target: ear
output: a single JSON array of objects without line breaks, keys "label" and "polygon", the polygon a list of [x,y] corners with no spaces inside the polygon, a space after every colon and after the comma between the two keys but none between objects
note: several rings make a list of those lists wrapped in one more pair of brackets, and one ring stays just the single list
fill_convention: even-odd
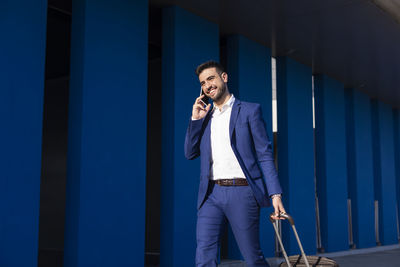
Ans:
[{"label": "ear", "polygon": [[229,82],[228,81],[228,74],[225,72],[224,71],[221,75],[222,78],[225,83]]}]

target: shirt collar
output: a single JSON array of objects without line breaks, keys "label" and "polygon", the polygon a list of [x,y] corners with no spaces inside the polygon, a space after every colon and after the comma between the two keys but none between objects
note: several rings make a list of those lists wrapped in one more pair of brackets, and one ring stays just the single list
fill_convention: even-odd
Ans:
[{"label": "shirt collar", "polygon": [[229,108],[233,108],[232,107],[235,101],[235,98],[233,94],[231,94],[231,96],[229,100],[221,107],[221,110],[214,106],[214,112],[217,111],[218,113],[222,113],[224,111]]},{"label": "shirt collar", "polygon": [[234,103],[235,99],[234,95],[232,93],[231,96],[229,100],[225,103],[223,107],[226,106],[232,107]]}]

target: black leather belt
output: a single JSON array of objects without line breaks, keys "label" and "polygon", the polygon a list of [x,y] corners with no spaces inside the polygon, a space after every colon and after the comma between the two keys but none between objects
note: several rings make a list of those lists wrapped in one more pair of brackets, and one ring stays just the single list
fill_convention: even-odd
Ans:
[{"label": "black leather belt", "polygon": [[248,186],[248,183],[246,179],[242,178],[235,178],[231,179],[221,179],[213,180],[214,183],[219,185],[222,186]]}]

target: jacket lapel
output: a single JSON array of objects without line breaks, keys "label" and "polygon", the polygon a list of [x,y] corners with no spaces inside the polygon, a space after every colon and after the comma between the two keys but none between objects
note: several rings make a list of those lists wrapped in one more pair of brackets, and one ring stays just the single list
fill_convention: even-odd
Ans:
[{"label": "jacket lapel", "polygon": [[209,153],[210,152],[211,154],[211,131],[210,122],[212,114],[211,110],[207,115],[206,115],[204,123],[205,127],[204,131],[204,135],[203,137],[205,141],[205,146]]},{"label": "jacket lapel", "polygon": [[230,120],[229,127],[229,134],[232,141],[232,136],[238,116],[238,115],[240,111],[240,106],[241,102],[239,99],[235,99],[235,101],[232,108]]}]

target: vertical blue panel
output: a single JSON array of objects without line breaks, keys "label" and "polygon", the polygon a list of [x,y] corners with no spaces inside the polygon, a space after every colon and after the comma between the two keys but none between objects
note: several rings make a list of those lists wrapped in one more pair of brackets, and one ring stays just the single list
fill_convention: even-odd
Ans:
[{"label": "vertical blue panel", "polygon": [[[316,252],[316,235],[315,202],[314,167],[312,101],[312,78],[311,69],[287,57],[277,58],[277,93],[278,115],[278,166],[279,176],[283,186],[284,195],[283,199],[287,212],[291,213],[294,218],[301,239],[306,253],[311,254]],[[297,243],[287,223],[284,223],[283,237],[288,248],[289,253],[293,254],[298,252]]]},{"label": "vertical blue panel", "polygon": [[372,148],[371,111],[370,99],[365,95],[360,92],[353,89],[347,89],[346,94],[346,144],[348,152],[347,155],[348,181],[349,198],[352,200],[352,223],[354,243],[359,248],[371,247],[375,245],[374,214],[374,197],[373,162]]},{"label": "vertical blue panel", "polygon": [[146,137],[147,71],[148,1],[108,1],[73,1],[71,68],[67,181],[67,195],[64,266],[144,266],[144,260]]},{"label": "vertical blue panel", "polygon": [[193,104],[200,91],[200,87],[198,79],[194,72],[197,65],[210,59],[219,60],[219,41],[218,26],[206,20],[196,16],[178,7],[171,7],[163,10],[162,89],[163,109],[162,130],[162,176],[161,217],[160,266],[189,266],[194,265],[196,242],[195,234],[197,213],[196,206],[200,172],[198,161],[189,161],[184,158],[183,148],[185,134],[191,114]]},{"label": "vertical blue panel", "polygon": [[40,191],[41,157],[44,75],[46,35],[47,1],[43,0],[35,1],[16,0],[0,3],[0,33],[2,37],[0,44],[0,122],[1,126],[0,137],[0,232],[0,266],[37,266],[38,241],[39,205]]},{"label": "vertical blue panel", "polygon": [[[227,43],[227,70],[229,77],[229,90],[237,97],[244,101],[261,103],[263,114],[271,143],[273,138],[272,127],[272,92],[271,69],[271,57],[269,49],[242,36],[238,35],[233,35],[228,38]],[[272,226],[267,218],[273,209],[261,209],[260,232],[260,236],[261,246],[266,257],[270,257],[274,256],[274,232]],[[229,258],[236,259],[242,258],[235,242],[233,235],[229,235]]]},{"label": "vertical blue panel", "polygon": [[373,129],[379,131],[378,140],[374,140],[373,142],[379,144],[379,153],[378,164],[375,163],[379,169],[379,174],[376,178],[378,179],[379,187],[375,186],[375,190],[380,189],[377,200],[379,201],[380,217],[380,240],[383,245],[386,245],[398,243],[397,237],[396,212],[396,186],[395,173],[394,150],[394,137],[393,118],[392,107],[381,102],[376,101],[376,109],[378,120],[378,124],[372,125]]},{"label": "vertical blue panel", "polygon": [[399,110],[397,109],[393,109],[394,132],[394,148],[395,158],[394,156],[395,164],[395,170],[396,190],[396,200],[397,206],[396,204],[397,210],[397,224],[400,220],[399,216],[400,212],[399,211],[400,204],[399,206],[400,200],[400,127],[400,121]]},{"label": "vertical blue panel", "polygon": [[[380,140],[379,117],[379,112],[378,101],[375,99],[371,99],[371,124],[372,138],[373,142],[372,143],[373,165],[374,190],[374,200],[378,202],[381,206],[382,194],[382,188],[381,165],[381,153],[380,144],[381,138]],[[383,228],[381,223],[378,229],[375,228],[375,231],[378,230],[381,239],[383,235]],[[382,210],[379,206],[379,212],[378,217],[382,219]],[[382,240],[378,241],[381,242]]]},{"label": "vertical blue panel", "polygon": [[319,202],[321,233],[321,240],[323,248],[328,252],[343,250],[348,250],[348,231],[347,208],[347,198],[348,194],[347,189],[346,152],[345,115],[345,101],[343,85],[336,81],[324,75],[316,75],[314,85],[316,130],[316,160],[317,182],[317,191]]}]

